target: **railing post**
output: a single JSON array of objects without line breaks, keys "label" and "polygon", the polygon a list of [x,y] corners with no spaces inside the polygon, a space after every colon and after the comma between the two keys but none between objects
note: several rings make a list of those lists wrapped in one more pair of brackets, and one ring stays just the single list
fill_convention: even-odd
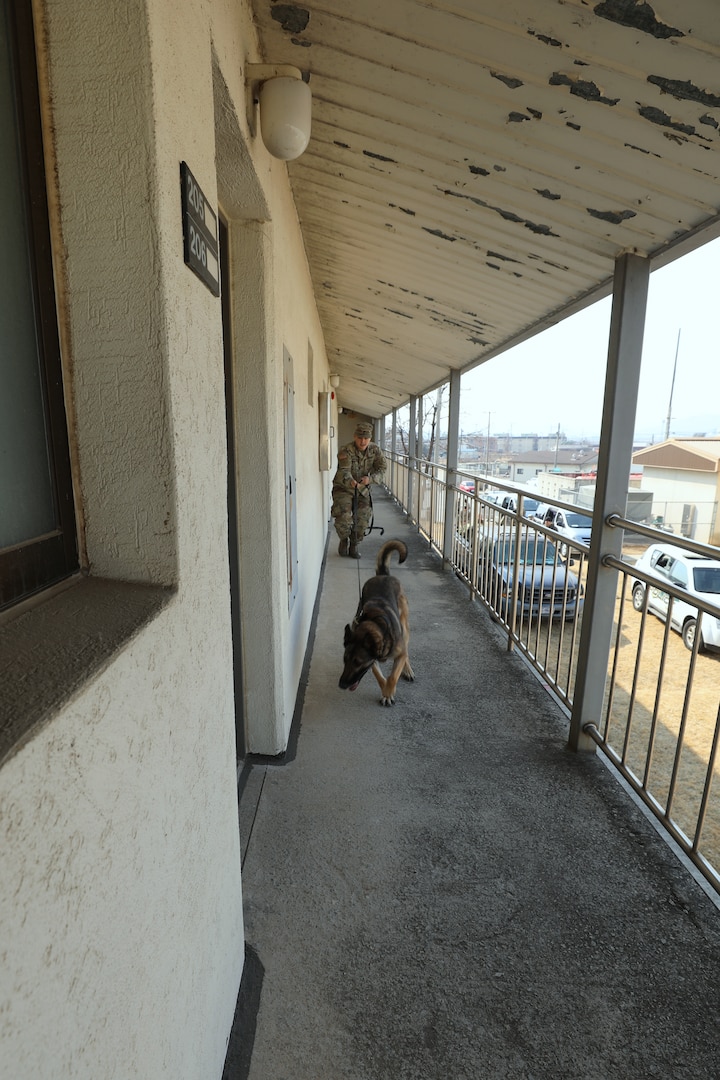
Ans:
[{"label": "railing post", "polygon": [[631,463],[649,275],[649,260],[637,255],[625,254],[616,259],[611,322],[592,534],[588,562],[587,589],[583,613],[576,682],[568,745],[574,751],[595,752],[595,743],[583,730],[586,723],[600,724],[615,612],[618,572],[603,564],[603,557],[609,554],[621,558],[623,531],[605,524],[610,514],[625,515]]},{"label": "railing post", "polygon": [[451,562],[453,553],[457,507],[456,503],[457,495],[455,488],[457,481],[457,473],[459,453],[459,428],[461,375],[458,370],[452,370],[450,376],[447,452],[445,514],[443,542],[443,556],[446,567]]}]

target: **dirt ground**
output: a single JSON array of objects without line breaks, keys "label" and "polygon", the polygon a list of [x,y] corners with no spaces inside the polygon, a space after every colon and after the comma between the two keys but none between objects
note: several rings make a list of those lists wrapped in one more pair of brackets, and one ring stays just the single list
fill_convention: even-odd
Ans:
[{"label": "dirt ground", "polygon": [[[635,670],[643,618],[634,610],[629,590],[622,604],[618,603],[621,632],[618,650],[614,696],[609,718],[608,740],[619,753],[624,753],[626,763],[640,779],[646,779],[647,790],[662,804],[666,804],[673,774],[676,769],[675,790],[668,813],[691,840],[695,837],[706,778],[710,775],[711,782],[704,825],[698,844],[699,850],[714,867],[720,869],[720,797],[719,758],[710,774],[709,766],[720,713],[720,654],[698,654],[690,687],[688,677],[692,657],[675,631],[666,632],[666,625],[651,614],[645,617],[636,675]],[[678,735],[682,728],[682,750],[678,753]],[[660,671],[664,647],[666,651],[664,670]]]},{"label": "dirt ground", "polygon": [[[712,865],[720,871],[720,775],[720,753],[713,767],[701,835],[695,836],[717,728],[720,723],[720,653],[698,654],[689,691],[687,684],[692,655],[675,631],[666,631],[666,625],[653,615],[643,617],[633,609],[629,584],[623,599],[621,580],[615,616],[621,625],[616,658],[613,646],[609,671],[611,675],[616,663],[614,683],[609,677],[604,714],[598,726],[610,745],[654,797]],[[572,699],[580,627],[556,623],[526,628],[522,636],[525,647],[537,658],[562,698]],[[671,805],[667,805],[674,769],[676,773]],[[584,578],[583,568],[576,562],[573,569]],[[678,756],[678,736],[682,727],[682,749]],[[667,657],[661,675],[663,648]]]}]

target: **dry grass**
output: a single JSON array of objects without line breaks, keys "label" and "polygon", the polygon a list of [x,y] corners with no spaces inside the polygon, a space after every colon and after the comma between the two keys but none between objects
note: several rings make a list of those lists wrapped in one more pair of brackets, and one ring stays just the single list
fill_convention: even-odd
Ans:
[{"label": "dry grass", "polygon": [[[658,802],[665,806],[673,773],[677,769],[671,816],[689,838],[694,839],[720,705],[720,655],[698,654],[690,690],[688,684],[691,655],[676,632],[666,630],[665,624],[650,614],[645,618],[640,653],[638,649],[644,619],[633,610],[629,590],[621,608],[619,599],[617,611],[621,630],[617,660],[616,679],[607,737],[614,749],[623,755],[628,766]],[[709,862],[720,870],[720,788],[717,777],[713,775],[706,817],[699,848]],[[660,672],[663,647],[667,650],[664,670]],[[678,737],[683,728],[682,750],[678,756]],[[715,774],[720,766],[719,760],[715,766]]]}]

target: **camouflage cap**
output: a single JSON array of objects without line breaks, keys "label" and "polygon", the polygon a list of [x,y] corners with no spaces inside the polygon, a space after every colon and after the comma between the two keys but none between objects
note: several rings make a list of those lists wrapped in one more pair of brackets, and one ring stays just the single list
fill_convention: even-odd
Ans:
[{"label": "camouflage cap", "polygon": [[368,422],[360,422],[355,426],[354,436],[366,438],[371,438],[373,434],[373,425]]}]

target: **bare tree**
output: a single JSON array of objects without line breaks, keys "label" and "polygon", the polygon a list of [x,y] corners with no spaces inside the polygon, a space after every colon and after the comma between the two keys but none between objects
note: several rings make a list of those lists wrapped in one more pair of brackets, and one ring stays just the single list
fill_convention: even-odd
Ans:
[{"label": "bare tree", "polygon": [[440,416],[442,408],[442,404],[444,393],[447,388],[447,384],[443,384],[438,388],[435,402],[432,408],[430,418],[430,435],[425,467],[426,472],[429,471],[429,463],[434,460],[436,433],[439,427]]}]

